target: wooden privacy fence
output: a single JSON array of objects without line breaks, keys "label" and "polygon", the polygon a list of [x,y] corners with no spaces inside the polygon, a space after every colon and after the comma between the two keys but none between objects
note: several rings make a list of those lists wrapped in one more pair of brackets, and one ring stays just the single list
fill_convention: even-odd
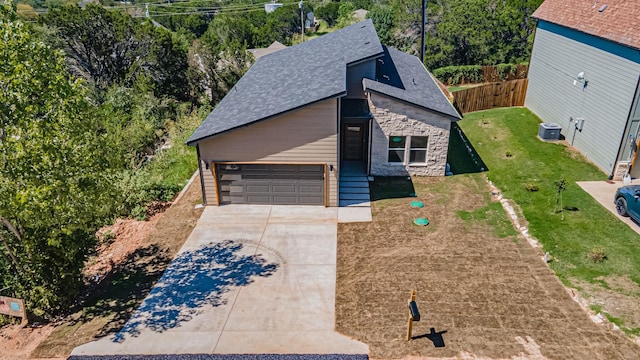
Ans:
[{"label": "wooden privacy fence", "polygon": [[528,74],[528,64],[516,64],[514,70],[508,71],[503,70],[501,75],[500,66],[482,66],[483,79],[482,81],[486,83],[495,82],[508,81],[527,78]]},{"label": "wooden privacy fence", "polygon": [[461,113],[465,113],[499,107],[523,106],[524,104],[528,79],[521,79],[508,81],[493,83],[458,91],[453,93],[455,100],[455,104]]}]

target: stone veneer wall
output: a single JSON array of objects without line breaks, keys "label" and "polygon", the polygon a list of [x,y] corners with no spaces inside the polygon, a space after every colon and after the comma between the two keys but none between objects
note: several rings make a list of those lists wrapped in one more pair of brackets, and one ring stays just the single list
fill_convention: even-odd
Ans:
[{"label": "stone veneer wall", "polygon": [[[403,102],[371,93],[369,97],[369,108],[373,116],[371,144],[371,175],[378,176],[403,176],[407,175],[444,176],[445,172],[451,123],[451,118],[410,105]],[[388,163],[388,136],[407,136],[409,135],[422,136],[428,136],[427,165],[401,165]]]},{"label": "stone veneer wall", "polygon": [[623,180],[623,176],[625,175],[627,170],[630,166],[630,161],[619,161],[616,166],[615,169],[612,180],[617,181],[621,181]]}]

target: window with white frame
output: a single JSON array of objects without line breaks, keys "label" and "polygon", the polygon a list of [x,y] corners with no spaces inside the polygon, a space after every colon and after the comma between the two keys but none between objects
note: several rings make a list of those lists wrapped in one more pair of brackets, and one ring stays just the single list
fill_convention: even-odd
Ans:
[{"label": "window with white frame", "polygon": [[388,153],[388,162],[391,163],[400,163],[400,164],[404,163],[405,159],[406,137],[404,136],[389,136]]},{"label": "window with white frame", "polygon": [[410,139],[409,164],[425,164],[427,161],[427,157],[428,137],[424,136],[411,136]]},{"label": "window with white frame", "polygon": [[428,137],[424,136],[390,136],[388,144],[388,163],[397,164],[427,164]]}]

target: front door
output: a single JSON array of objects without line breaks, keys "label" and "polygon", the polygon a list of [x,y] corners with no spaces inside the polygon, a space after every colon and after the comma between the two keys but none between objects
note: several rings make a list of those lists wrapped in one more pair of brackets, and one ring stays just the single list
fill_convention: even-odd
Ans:
[{"label": "front door", "polygon": [[343,159],[350,161],[359,161],[363,160],[363,154],[364,134],[365,128],[364,124],[345,124],[343,130]]}]

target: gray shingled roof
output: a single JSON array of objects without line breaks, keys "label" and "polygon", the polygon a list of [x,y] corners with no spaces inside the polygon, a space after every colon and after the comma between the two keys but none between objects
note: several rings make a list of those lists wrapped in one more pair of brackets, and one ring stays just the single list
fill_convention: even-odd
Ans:
[{"label": "gray shingled roof", "polygon": [[259,59],[238,82],[188,139],[187,144],[192,145],[205,138],[256,122],[312,103],[346,94],[346,65],[357,61],[382,55],[383,49],[370,19],[265,56]]},{"label": "gray shingled roof", "polygon": [[362,79],[365,90],[391,97],[419,106],[426,109],[450,116],[456,119],[461,119],[461,116],[448,100],[429,73],[418,58],[393,48],[384,47],[385,56],[377,60],[376,73],[376,80]]}]

